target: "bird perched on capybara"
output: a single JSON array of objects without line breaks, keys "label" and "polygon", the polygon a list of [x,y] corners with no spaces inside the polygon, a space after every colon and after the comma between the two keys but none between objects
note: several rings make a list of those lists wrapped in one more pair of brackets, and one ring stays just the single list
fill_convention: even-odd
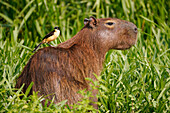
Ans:
[{"label": "bird perched on capybara", "polygon": [[[96,80],[93,73],[100,75],[105,57],[106,52],[111,49],[116,49],[121,50],[128,49],[136,43],[137,37],[137,27],[132,23],[127,21],[114,18],[105,18],[97,19],[91,16],[90,19],[84,19],[84,27],[73,37],[65,42],[61,43],[56,47],[47,47],[40,49],[31,57],[17,81],[16,85],[17,89],[21,87],[24,82],[25,84],[23,91],[24,93],[27,88],[33,80],[34,84],[30,93],[30,94],[34,91],[39,91],[39,95],[45,95],[54,94],[47,97],[48,99],[52,99],[55,95],[55,103],[68,99],[67,104],[72,104],[80,100],[81,98],[80,94],[77,94],[77,91],[84,89],[89,90],[89,82],[85,80],[86,77],[90,78],[95,81]],[[94,90],[93,94],[95,95],[98,92]]]},{"label": "bird perched on capybara", "polygon": [[40,45],[44,43],[46,43],[51,46],[52,46],[52,45],[48,43],[54,40],[60,35],[60,31],[59,27],[54,27],[54,30],[49,33],[45,36],[41,42],[33,51],[34,53]]}]

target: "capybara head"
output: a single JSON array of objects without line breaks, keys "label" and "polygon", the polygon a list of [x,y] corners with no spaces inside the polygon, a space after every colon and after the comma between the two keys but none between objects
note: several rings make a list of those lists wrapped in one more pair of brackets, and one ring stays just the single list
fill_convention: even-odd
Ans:
[{"label": "capybara head", "polygon": [[85,28],[87,28],[93,32],[94,36],[95,34],[97,38],[96,40],[100,41],[101,46],[102,46],[109,50],[110,49],[118,49],[122,50],[127,49],[134,45],[136,43],[137,37],[137,26],[132,23],[127,21],[114,18],[109,18],[95,19],[94,17],[90,17],[90,19],[84,19]]}]

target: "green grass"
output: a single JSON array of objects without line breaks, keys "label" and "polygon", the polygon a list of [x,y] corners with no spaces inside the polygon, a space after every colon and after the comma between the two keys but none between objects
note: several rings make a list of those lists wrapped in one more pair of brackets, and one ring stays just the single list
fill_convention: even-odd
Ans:
[{"label": "green grass", "polygon": [[[20,1],[8,0],[6,1],[0,1],[0,71],[0,112],[78,112],[86,112],[90,110],[93,112],[127,112],[154,112],[158,113],[163,112],[169,112],[170,98],[170,50],[170,18],[169,14],[170,10],[169,0],[111,0],[88,0],[78,1],[80,0],[63,1],[31,0],[33,1],[24,0]],[[61,36],[56,40],[51,43],[55,46],[60,43],[65,41],[75,35],[83,26],[83,22],[84,18],[87,18],[93,15],[97,18],[114,17],[130,21],[136,24],[139,31],[137,44],[129,50],[122,51],[116,50],[111,50],[106,54],[106,58],[103,70],[101,76],[97,77],[98,81],[94,82],[91,86],[93,88],[98,88],[99,92],[97,96],[99,101],[97,103],[99,107],[98,111],[89,105],[90,101],[88,98],[92,96],[91,92],[86,92],[80,91],[81,94],[84,95],[84,99],[80,102],[72,106],[72,109],[65,104],[66,101],[62,101],[61,103],[42,106],[41,102],[44,98],[36,96],[38,92],[34,92],[32,96],[27,96],[32,84],[30,86],[25,94],[21,93],[22,86],[19,90],[15,91],[14,87],[16,83],[17,78],[33,53],[32,52],[35,46],[39,43],[43,36],[53,29],[54,26],[59,26],[61,29]],[[48,46],[44,44],[40,47]],[[23,95],[22,99],[18,98]]]}]

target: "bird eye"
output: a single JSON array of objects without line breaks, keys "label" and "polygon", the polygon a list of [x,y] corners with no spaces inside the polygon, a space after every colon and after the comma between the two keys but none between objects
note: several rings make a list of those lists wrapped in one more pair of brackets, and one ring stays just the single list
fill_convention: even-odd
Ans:
[{"label": "bird eye", "polygon": [[107,22],[106,24],[110,26],[114,25],[116,23],[112,22]]}]

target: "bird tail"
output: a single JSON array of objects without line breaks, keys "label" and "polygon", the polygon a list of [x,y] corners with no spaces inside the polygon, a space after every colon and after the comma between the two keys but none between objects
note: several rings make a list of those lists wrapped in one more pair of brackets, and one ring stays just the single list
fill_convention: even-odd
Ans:
[{"label": "bird tail", "polygon": [[32,51],[35,52],[40,45],[43,44],[42,42]]}]

